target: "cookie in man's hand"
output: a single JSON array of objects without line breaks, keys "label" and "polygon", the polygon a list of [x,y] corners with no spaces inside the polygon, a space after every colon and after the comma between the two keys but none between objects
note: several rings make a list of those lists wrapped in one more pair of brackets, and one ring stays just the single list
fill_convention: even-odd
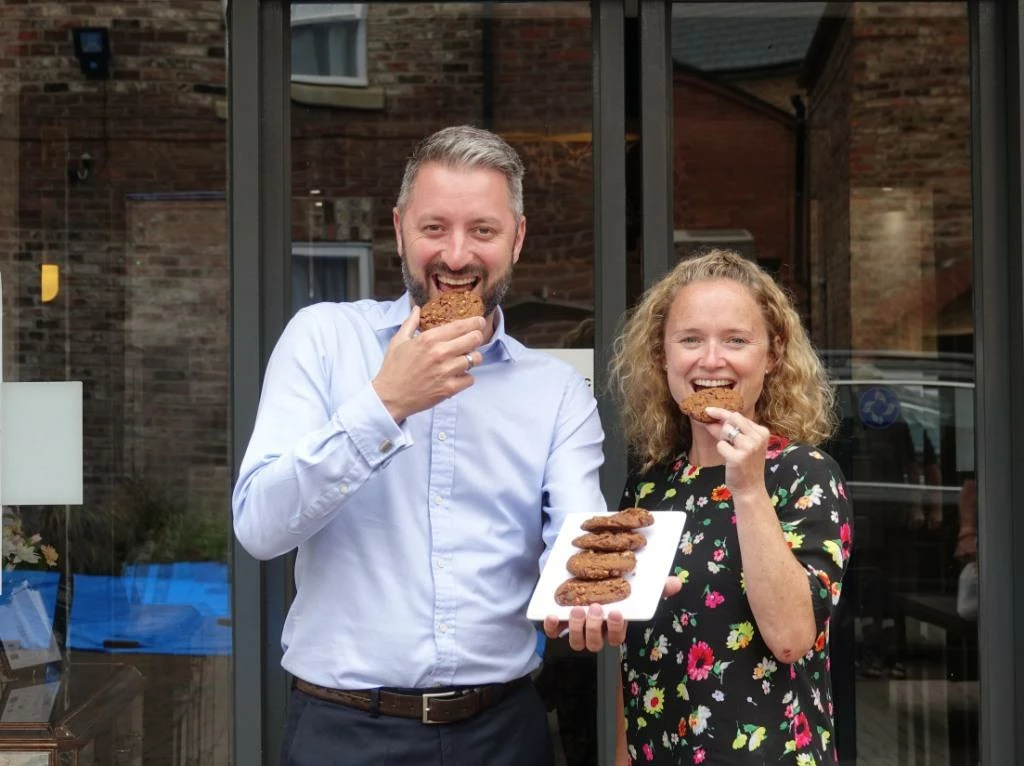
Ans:
[{"label": "cookie in man's hand", "polygon": [[460,319],[476,316],[483,316],[484,312],[483,302],[476,294],[469,292],[441,292],[431,299],[421,308],[419,330],[424,331]]}]

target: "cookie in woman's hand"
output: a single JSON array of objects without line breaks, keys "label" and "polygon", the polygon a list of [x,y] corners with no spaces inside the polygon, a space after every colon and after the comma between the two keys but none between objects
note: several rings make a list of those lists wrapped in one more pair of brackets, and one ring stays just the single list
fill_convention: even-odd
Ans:
[{"label": "cookie in woman's hand", "polygon": [[682,412],[689,417],[702,423],[712,423],[716,420],[707,415],[706,407],[717,407],[733,411],[740,411],[743,406],[742,398],[738,392],[725,387],[713,387],[699,390],[685,398],[680,404]]}]

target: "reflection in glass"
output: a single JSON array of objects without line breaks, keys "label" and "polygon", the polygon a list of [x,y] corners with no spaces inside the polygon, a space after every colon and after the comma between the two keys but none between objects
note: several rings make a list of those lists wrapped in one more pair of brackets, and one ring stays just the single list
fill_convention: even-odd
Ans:
[{"label": "reflection in glass", "polygon": [[292,79],[303,82],[360,85],[366,85],[366,4],[352,3],[295,3],[291,10],[292,33],[291,52]]},{"label": "reflection in glass", "polygon": [[[4,587],[0,599],[0,763],[20,751],[59,752],[53,763],[142,764],[229,763],[231,634],[229,567],[229,281],[226,215],[225,28],[221,2],[172,3],[156,12],[149,4],[77,7],[73,24],[109,41],[111,56],[100,70],[79,69],[67,16],[47,14],[45,4],[4,4],[1,39],[19,41],[0,62],[0,168],[0,272],[3,288],[2,368],[4,381],[80,385],[74,424],[80,426],[81,500],[22,500],[4,507]],[[54,461],[68,442],[49,424],[3,443],[5,453],[39,452]],[[39,490],[53,490],[58,477],[44,468],[34,479]],[[14,520],[25,549],[11,549]]]},{"label": "reflection in glass", "polygon": [[[295,309],[317,300],[351,300],[358,297],[395,298],[404,292],[392,218],[404,161],[417,141],[443,126],[468,123],[495,130],[513,145],[526,164],[524,194],[527,237],[503,309],[508,333],[531,347],[592,349],[594,322],[592,88],[590,6],[574,2],[476,3],[377,3],[355,4],[292,4],[292,305]],[[547,660],[538,684],[549,705],[561,763],[586,766],[596,763],[596,670],[593,658],[571,652],[564,641],[540,643]],[[318,24],[343,13],[357,13],[364,44],[338,37],[321,44],[306,28],[314,17]],[[356,55],[355,72],[363,65],[364,80],[358,84],[339,78],[328,82],[325,69],[311,65],[324,50]],[[303,86],[312,82],[328,85],[314,93]]]},{"label": "reflection in glass", "polygon": [[974,370],[973,343],[968,19],[966,3],[676,3],[673,8],[675,143],[675,238],[680,256],[706,244],[732,246],[780,277],[795,296],[836,383],[842,425],[826,449],[841,463],[856,513],[854,553],[832,634],[838,749],[844,763],[977,763],[977,626],[971,611],[972,568],[977,556],[973,410]]}]

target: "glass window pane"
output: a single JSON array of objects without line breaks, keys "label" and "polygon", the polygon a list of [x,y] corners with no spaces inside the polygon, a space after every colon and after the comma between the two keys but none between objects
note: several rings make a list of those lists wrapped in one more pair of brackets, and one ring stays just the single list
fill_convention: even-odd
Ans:
[{"label": "glass window pane", "polygon": [[825,448],[842,466],[855,513],[854,552],[831,633],[833,685],[839,757],[857,763],[976,763],[978,758],[977,624],[969,600],[957,599],[962,571],[969,577],[977,554],[973,405],[975,371],[972,310],[970,63],[967,3],[806,2],[750,3],[679,3],[673,5],[675,145],[675,238],[680,255],[708,246],[727,246],[755,259],[789,288],[836,384],[842,426]]},{"label": "glass window pane", "polygon": [[[232,721],[230,576],[229,271],[226,204],[225,33],[221,3],[183,3],[158,11],[146,4],[77,6],[73,21],[44,4],[3,4],[0,69],[0,273],[3,291],[2,375],[7,382],[81,382],[82,503],[4,504],[2,593],[0,608],[0,763],[27,741],[10,723],[28,724],[54,763],[112,764],[230,763]],[[31,448],[45,456],[63,436],[58,423],[30,432]],[[72,26],[93,29],[79,57],[74,50]]]},{"label": "glass window pane", "polygon": [[[393,301],[405,291],[392,217],[406,158],[420,139],[447,125],[471,124],[496,130],[518,151],[525,164],[524,201],[528,224],[524,247],[502,307],[508,333],[529,346],[560,350],[569,347],[580,351],[579,359],[592,357],[594,296],[593,249],[592,45],[589,4],[573,2],[478,3],[377,3],[365,3],[365,41],[358,41],[356,22],[332,25],[331,52],[365,46],[367,88],[381,95],[375,107],[348,108],[341,100],[332,108],[303,103],[301,95],[292,103],[293,237],[296,243],[350,243],[372,248],[372,280],[367,297]],[[593,657],[576,655],[560,640],[547,645],[547,662],[539,683],[551,707],[562,763],[592,766],[596,761],[596,672]],[[320,281],[319,260],[293,261],[294,308],[310,300],[338,300],[343,293]],[[349,58],[342,63],[355,74],[358,61]],[[349,270],[348,296],[353,295],[354,278]],[[300,65],[293,57],[293,75]]]}]

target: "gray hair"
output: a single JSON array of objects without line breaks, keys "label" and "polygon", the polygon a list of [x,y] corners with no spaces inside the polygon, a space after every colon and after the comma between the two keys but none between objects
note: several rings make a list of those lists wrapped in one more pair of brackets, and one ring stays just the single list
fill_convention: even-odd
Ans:
[{"label": "gray hair", "polygon": [[511,205],[517,225],[523,214],[523,177],[525,168],[517,153],[504,139],[492,132],[467,125],[444,128],[429,136],[418,145],[407,161],[400,190],[396,204],[400,214],[405,212],[415,179],[423,165],[433,162],[452,168],[487,168],[498,170],[506,177]]}]

